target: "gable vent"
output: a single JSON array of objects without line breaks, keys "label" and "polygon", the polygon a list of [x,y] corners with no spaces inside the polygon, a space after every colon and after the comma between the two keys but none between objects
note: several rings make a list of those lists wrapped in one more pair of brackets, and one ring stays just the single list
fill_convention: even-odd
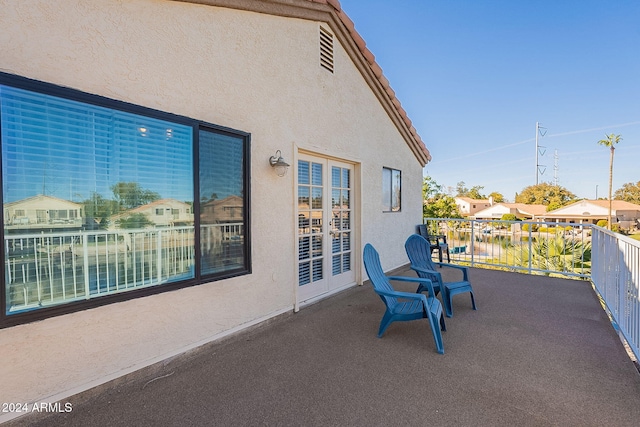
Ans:
[{"label": "gable vent", "polygon": [[333,40],[333,35],[326,30],[322,27],[320,27],[320,65],[324,68],[332,73],[334,72],[334,63]]}]

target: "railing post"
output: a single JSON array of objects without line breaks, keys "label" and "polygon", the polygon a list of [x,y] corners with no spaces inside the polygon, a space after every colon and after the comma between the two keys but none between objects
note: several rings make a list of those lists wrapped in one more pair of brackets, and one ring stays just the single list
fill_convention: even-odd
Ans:
[{"label": "railing post", "polygon": [[529,226],[528,250],[528,274],[532,274],[532,262],[533,258],[532,245],[532,233],[533,223],[530,223]]},{"label": "railing post", "polygon": [[89,261],[88,242],[88,233],[84,232],[82,235],[83,255],[84,272],[85,294],[85,299],[89,299],[90,297]]},{"label": "railing post", "polygon": [[471,220],[471,267],[475,266],[474,265],[475,259],[474,253],[475,255],[475,220]]},{"label": "railing post", "polygon": [[157,283],[161,283],[162,271],[161,273],[162,267],[162,231],[158,230],[157,234],[156,249],[157,254],[156,255],[157,280]]}]

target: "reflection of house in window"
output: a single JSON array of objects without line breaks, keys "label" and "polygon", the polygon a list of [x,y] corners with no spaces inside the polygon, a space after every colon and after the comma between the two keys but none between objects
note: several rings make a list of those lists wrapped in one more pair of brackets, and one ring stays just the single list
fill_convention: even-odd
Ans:
[{"label": "reflection of house in window", "polygon": [[[136,214],[144,214],[155,227],[160,227],[189,225],[193,225],[193,214],[190,213],[191,208],[190,204],[173,199],[162,199],[126,211],[116,215],[110,216],[111,226],[117,228],[119,221]],[[172,213],[169,215],[165,215],[165,211]]]},{"label": "reflection of house in window", "polygon": [[243,201],[241,197],[232,195],[225,198],[204,203],[201,208],[202,213],[201,218],[201,224],[218,224],[225,223],[242,222],[243,218]]},{"label": "reflection of house in window", "polygon": [[27,198],[4,204],[4,220],[7,228],[17,230],[34,229],[38,230],[68,228],[79,228],[82,224],[82,205],[80,204],[50,196],[40,195]]}]

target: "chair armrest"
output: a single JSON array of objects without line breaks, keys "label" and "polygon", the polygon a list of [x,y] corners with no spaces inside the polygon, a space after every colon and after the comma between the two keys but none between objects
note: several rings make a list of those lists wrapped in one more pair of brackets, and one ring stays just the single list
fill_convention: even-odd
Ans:
[{"label": "chair armrest", "polygon": [[429,295],[434,296],[436,295],[434,291],[432,281],[428,279],[424,278],[411,277],[405,276],[387,276],[388,280],[393,280],[407,282],[413,282],[425,284],[427,286]]},{"label": "chair armrest", "polygon": [[436,242],[438,239],[442,239],[444,244],[448,243],[447,242],[446,239],[446,235],[432,235],[432,237],[436,239]]},{"label": "chair armrest", "polygon": [[[425,268],[412,265],[409,267],[414,271],[422,273],[431,274],[439,276],[441,276],[441,273],[437,271]],[[435,263],[438,264],[440,263]]]},{"label": "chair armrest", "polygon": [[418,276],[422,278],[428,279],[437,284],[443,283],[442,276],[440,272],[420,267],[414,266],[410,266],[411,269],[418,273]]},{"label": "chair armrest", "polygon": [[380,295],[385,296],[397,298],[403,298],[417,300],[423,300],[426,306],[427,300],[426,295],[422,294],[412,293],[408,292],[392,291],[376,290],[375,292]]},{"label": "chair armrest", "polygon": [[463,272],[463,279],[464,281],[468,281],[468,268],[469,267],[452,264],[446,263],[434,262],[434,264],[436,264],[440,266],[441,267],[445,267],[457,269]]}]

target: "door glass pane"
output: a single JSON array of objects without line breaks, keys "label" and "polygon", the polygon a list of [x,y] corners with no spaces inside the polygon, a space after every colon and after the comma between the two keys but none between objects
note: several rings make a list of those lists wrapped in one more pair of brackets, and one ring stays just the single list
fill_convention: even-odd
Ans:
[{"label": "door glass pane", "polygon": [[337,233],[333,235],[332,240],[332,253],[337,253],[341,251],[340,237]]},{"label": "door glass pane", "polygon": [[308,259],[311,257],[310,245],[310,238],[308,237],[302,237],[300,238],[299,239],[299,260],[303,260]]},{"label": "door glass pane", "polygon": [[323,232],[322,212],[316,211],[315,211],[311,213],[313,215],[312,222],[311,232],[314,234],[319,234]]},{"label": "door glass pane", "polygon": [[350,208],[350,191],[348,190],[342,190],[342,195],[341,204],[344,205],[345,208]]},{"label": "door glass pane", "polygon": [[299,209],[308,210],[310,207],[310,188],[307,186],[299,186],[298,189],[298,199]]},{"label": "door glass pane", "polygon": [[323,276],[323,261],[324,260],[321,259],[317,260],[313,260],[312,281],[317,281],[322,280]]},{"label": "door glass pane", "polygon": [[332,167],[332,186],[335,187],[340,187],[341,172],[341,168],[337,167]]},{"label": "door glass pane", "polygon": [[346,188],[350,188],[350,169],[344,168],[342,170],[342,187]]},{"label": "door glass pane", "polygon": [[311,267],[310,269],[311,263],[309,262],[301,262],[299,265],[299,286],[302,286],[310,283],[311,281]]},{"label": "door glass pane", "polygon": [[312,244],[313,242],[312,251],[312,256],[313,258],[317,258],[321,256],[322,254],[323,246],[322,248],[323,242],[323,236],[321,235],[317,235],[312,237]]},{"label": "door glass pane", "polygon": [[342,250],[346,252],[351,250],[351,233],[347,232],[343,233],[343,245]]},{"label": "door glass pane", "polygon": [[332,258],[332,273],[334,276],[340,274],[342,271],[342,260],[340,255],[334,255]]},{"label": "door glass pane", "polygon": [[351,266],[351,253],[349,252],[343,254],[343,267],[342,265],[343,271],[351,271],[352,267]]},{"label": "door glass pane", "polygon": [[340,205],[341,203],[341,191],[338,189],[333,189],[332,192],[332,207],[336,207]]},{"label": "door glass pane", "polygon": [[319,163],[313,163],[312,166],[312,183],[313,185],[322,186],[323,184],[323,175],[322,173],[323,165]]},{"label": "door glass pane", "polygon": [[340,228],[343,230],[347,230],[351,229],[351,212],[346,210],[342,212],[341,221],[342,219]]},{"label": "door glass pane", "polygon": [[323,194],[323,188],[321,187],[313,187],[312,190],[312,209],[322,209],[323,205],[322,206]]},{"label": "door glass pane", "polygon": [[299,234],[306,234],[310,233],[310,228],[309,213],[307,212],[300,212],[298,216],[298,230]]},{"label": "door glass pane", "polygon": [[309,184],[310,182],[310,166],[309,162],[303,161],[299,161],[298,164],[298,183],[301,184]]}]

